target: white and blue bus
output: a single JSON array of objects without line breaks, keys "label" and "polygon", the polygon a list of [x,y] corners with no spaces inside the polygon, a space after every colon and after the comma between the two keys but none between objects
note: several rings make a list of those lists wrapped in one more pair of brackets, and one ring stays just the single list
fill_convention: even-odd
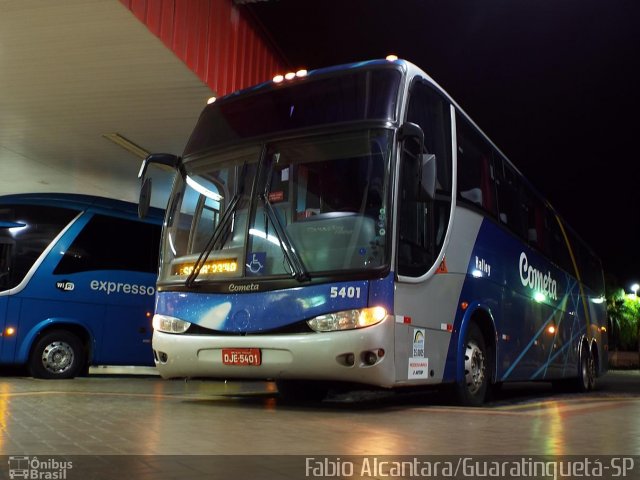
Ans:
[{"label": "white and blue bus", "polygon": [[0,196],[0,365],[27,365],[32,375],[41,378],[69,378],[85,373],[90,365],[154,365],[151,344],[153,312],[162,216],[162,211],[155,209],[145,221],[138,219],[135,204],[93,196],[69,194],[20,194]]},{"label": "white and blue bus", "polygon": [[[165,217],[153,339],[155,363],[162,377],[209,377],[233,379],[274,379],[281,393],[293,397],[322,397],[329,387],[339,382],[390,388],[451,383],[462,404],[481,405],[492,386],[508,381],[543,380],[591,390],[597,376],[606,371],[607,344],[603,276],[598,258],[465,113],[428,75],[407,61],[389,59],[359,63],[288,75],[219,99],[205,108],[181,158],[166,154],[151,155],[143,163],[141,177],[150,163],[173,165],[178,171]],[[148,198],[149,188],[143,184],[141,198]]]}]

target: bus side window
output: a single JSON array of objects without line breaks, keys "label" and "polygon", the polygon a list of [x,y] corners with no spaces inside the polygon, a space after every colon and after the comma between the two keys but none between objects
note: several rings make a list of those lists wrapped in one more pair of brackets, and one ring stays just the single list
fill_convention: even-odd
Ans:
[{"label": "bus side window", "polygon": [[547,211],[550,237],[549,237],[552,259],[559,267],[572,274],[575,274],[570,257],[566,242],[555,213],[550,209]]},{"label": "bus side window", "polygon": [[522,193],[522,189],[527,188],[521,182],[519,176],[512,166],[505,161],[502,161],[497,180],[498,206],[499,218],[501,222],[505,224],[516,234],[524,239],[528,239],[527,219],[529,215],[529,207],[523,197]]},{"label": "bus side window", "polygon": [[24,224],[24,228],[0,228],[0,271],[0,290],[5,290],[15,287],[22,281],[36,261],[55,237],[79,212],[71,209],[38,205],[3,205],[0,209],[0,220]]},{"label": "bus side window", "polygon": [[160,238],[160,227],[156,225],[130,220],[95,214],[74,240],[54,270],[53,274],[70,274],[79,272],[99,270],[123,270],[156,273]]},{"label": "bus side window", "polygon": [[494,171],[492,163],[492,150],[489,144],[485,141],[475,132],[464,118],[458,116],[457,125],[458,160],[458,186],[459,198],[465,202],[473,204],[483,209],[492,215],[496,217],[495,182]]},{"label": "bus side window", "polygon": [[[425,152],[419,152],[417,143],[412,139],[403,142],[402,146],[399,208],[398,271],[400,275],[420,276],[428,271],[442,247],[449,217],[451,197],[451,141],[450,106],[432,88],[418,79],[412,84],[406,121],[418,124],[423,131]],[[428,199],[419,191],[421,179],[419,153],[429,153],[435,155],[437,168],[436,194],[434,199]]]}]

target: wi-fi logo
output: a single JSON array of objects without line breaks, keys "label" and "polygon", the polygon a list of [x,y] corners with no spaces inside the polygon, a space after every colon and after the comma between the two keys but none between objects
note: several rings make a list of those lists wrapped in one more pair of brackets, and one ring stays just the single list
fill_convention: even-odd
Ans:
[{"label": "wi-fi logo", "polygon": [[66,280],[56,281],[56,288],[63,291],[72,291],[76,288],[73,282]]}]

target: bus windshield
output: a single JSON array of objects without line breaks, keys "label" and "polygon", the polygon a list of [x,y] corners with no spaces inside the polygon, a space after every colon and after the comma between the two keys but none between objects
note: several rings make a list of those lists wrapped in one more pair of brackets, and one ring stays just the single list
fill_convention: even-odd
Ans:
[{"label": "bus windshield", "polygon": [[294,277],[301,279],[312,276],[377,269],[387,265],[388,199],[392,131],[384,129],[369,129],[355,132],[316,136],[250,145],[212,154],[185,163],[185,174],[176,181],[168,212],[160,282],[183,283],[196,277],[199,282],[250,277]]}]

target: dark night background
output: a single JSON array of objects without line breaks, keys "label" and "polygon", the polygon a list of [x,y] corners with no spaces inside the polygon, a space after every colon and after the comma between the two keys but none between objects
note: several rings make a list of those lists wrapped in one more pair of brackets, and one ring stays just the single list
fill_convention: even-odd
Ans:
[{"label": "dark night background", "polygon": [[416,64],[433,77],[458,103],[566,219],[603,260],[604,271],[628,291],[632,281],[640,281],[640,196],[637,184],[640,179],[637,150],[640,100],[640,0],[272,0],[245,5],[264,28],[293,68],[316,68],[341,63],[384,57],[391,52]]}]

